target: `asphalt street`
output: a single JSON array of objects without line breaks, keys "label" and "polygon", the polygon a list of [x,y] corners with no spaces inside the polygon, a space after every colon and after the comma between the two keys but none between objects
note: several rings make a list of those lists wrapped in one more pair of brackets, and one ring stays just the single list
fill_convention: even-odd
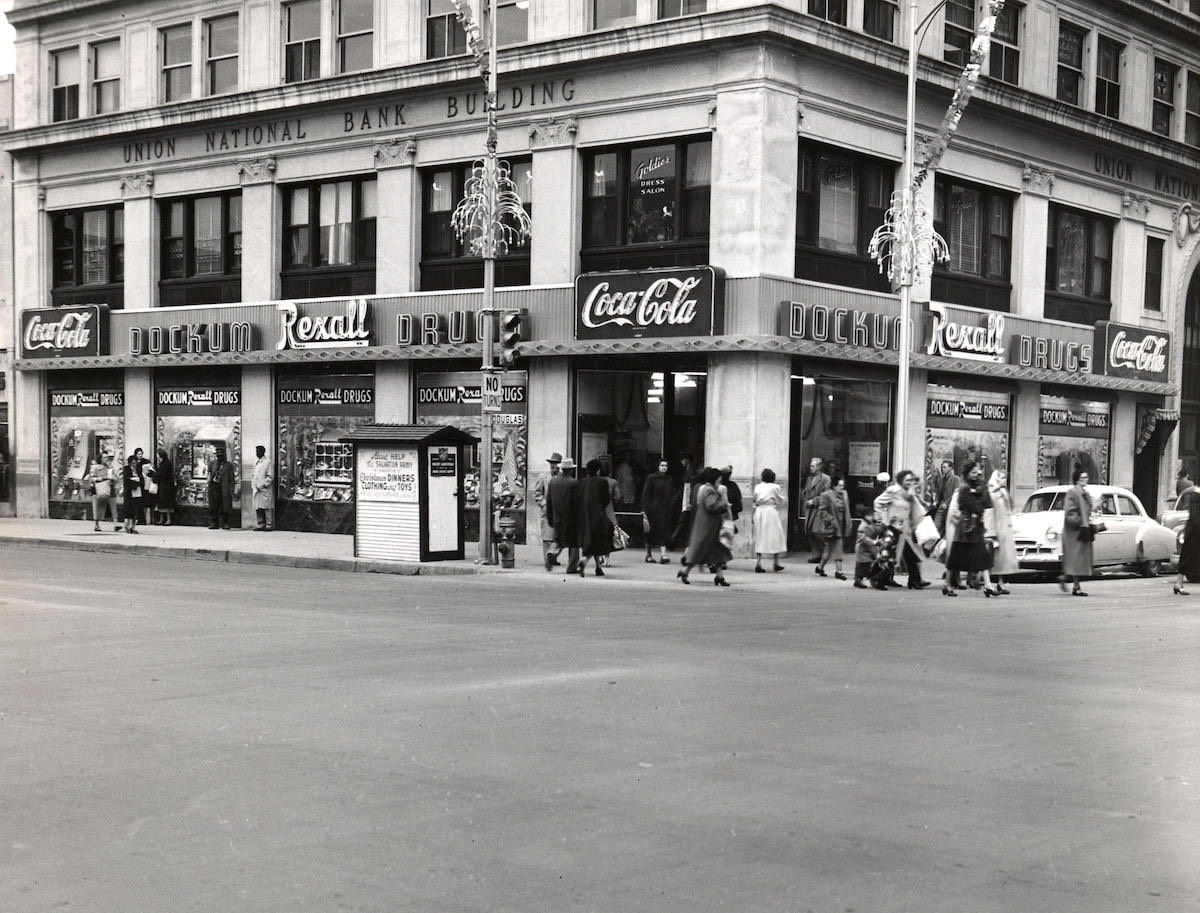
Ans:
[{"label": "asphalt street", "polygon": [[1169,579],[1110,578],[1090,583],[1088,600],[1063,596],[1053,584],[1016,585],[1012,596],[943,598],[934,591],[863,592],[792,569],[786,585],[741,574],[730,589],[660,580],[524,575],[402,577],[84,552],[0,544],[0,821],[0,911],[116,913],[403,911],[418,913],[805,913],[1184,913],[1200,908],[1200,585],[1191,599],[1172,596]]}]

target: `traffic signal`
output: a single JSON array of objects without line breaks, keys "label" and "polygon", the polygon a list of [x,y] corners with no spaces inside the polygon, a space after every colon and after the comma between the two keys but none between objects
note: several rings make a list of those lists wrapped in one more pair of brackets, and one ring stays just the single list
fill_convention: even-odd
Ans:
[{"label": "traffic signal", "polygon": [[501,368],[510,368],[515,365],[518,354],[518,345],[522,340],[522,312],[515,310],[501,312],[499,320],[499,342],[498,363]]}]

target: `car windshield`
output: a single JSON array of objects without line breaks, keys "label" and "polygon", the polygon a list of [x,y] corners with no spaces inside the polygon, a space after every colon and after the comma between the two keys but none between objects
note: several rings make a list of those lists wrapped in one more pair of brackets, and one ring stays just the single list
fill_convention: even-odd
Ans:
[{"label": "car windshield", "polygon": [[1044,492],[1036,493],[1027,500],[1023,512],[1041,512],[1055,510],[1061,510],[1063,505],[1064,492]]}]

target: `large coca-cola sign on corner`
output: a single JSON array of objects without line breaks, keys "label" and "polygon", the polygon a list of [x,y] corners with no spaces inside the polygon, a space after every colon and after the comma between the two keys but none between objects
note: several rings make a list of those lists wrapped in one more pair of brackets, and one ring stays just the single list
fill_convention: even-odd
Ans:
[{"label": "large coca-cola sign on corner", "polygon": [[1170,358],[1170,334],[1163,331],[1104,321],[1095,324],[1095,351],[1094,370],[1096,374],[1153,381],[1164,383],[1169,382]]},{"label": "large coca-cola sign on corner", "polygon": [[580,339],[629,339],[718,335],[724,332],[724,271],[715,267],[699,267],[581,274],[576,280],[575,338]]},{"label": "large coca-cola sign on corner", "polygon": [[48,358],[108,355],[107,325],[108,308],[102,304],[65,307],[27,310],[21,312],[21,352],[23,358]]}]

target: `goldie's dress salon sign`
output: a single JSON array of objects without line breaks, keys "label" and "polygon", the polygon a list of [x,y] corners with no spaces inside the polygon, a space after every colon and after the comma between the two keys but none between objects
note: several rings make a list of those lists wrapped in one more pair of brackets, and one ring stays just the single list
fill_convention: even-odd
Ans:
[{"label": "goldie's dress salon sign", "polygon": [[418,503],[419,495],[417,475],[417,449],[377,449],[360,447],[357,452],[356,497],[361,502]]},{"label": "goldie's dress salon sign", "polygon": [[21,312],[21,350],[23,358],[49,358],[108,355],[106,324],[108,308],[99,304],[71,307],[27,310]]},{"label": "goldie's dress salon sign", "polygon": [[1095,325],[1095,349],[1098,356],[1095,361],[1094,371],[1099,374],[1165,383],[1169,381],[1170,355],[1170,335],[1164,332],[1104,321]]},{"label": "goldie's dress salon sign", "polygon": [[580,340],[597,339],[629,339],[716,335],[724,331],[724,271],[713,267],[580,274],[575,283],[575,337]]}]

